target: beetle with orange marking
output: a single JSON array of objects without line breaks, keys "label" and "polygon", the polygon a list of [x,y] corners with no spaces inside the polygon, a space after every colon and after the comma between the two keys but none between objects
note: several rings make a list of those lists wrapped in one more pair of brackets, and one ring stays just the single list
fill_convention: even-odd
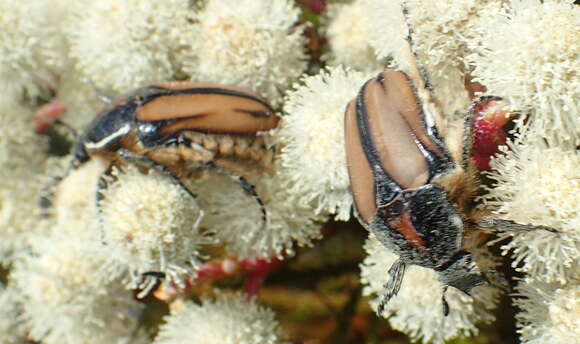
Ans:
[{"label": "beetle with orange marking", "polygon": [[[421,102],[409,77],[403,72],[387,70],[364,84],[356,98],[348,104],[345,119],[345,133],[348,170],[358,219],[385,246],[400,257],[389,270],[389,281],[386,294],[379,306],[379,314],[390,298],[397,294],[407,265],[417,265],[435,270],[444,285],[454,287],[466,293],[487,280],[477,268],[473,255],[462,248],[464,226],[477,216],[473,203],[474,189],[471,177],[462,167],[454,162],[430,114]],[[444,312],[449,313],[444,299]]]},{"label": "beetle with orange marking", "polygon": [[177,82],[165,82],[141,88],[129,96],[118,100],[97,116],[77,142],[72,165],[76,168],[95,155],[111,153],[115,154],[121,149],[125,149],[133,153],[147,158],[166,167],[178,177],[187,177],[200,161],[213,161],[219,163],[235,156],[239,160],[252,160],[258,164],[268,165],[273,154],[269,146],[267,132],[277,127],[279,119],[265,100],[252,91],[243,88],[207,83]]}]

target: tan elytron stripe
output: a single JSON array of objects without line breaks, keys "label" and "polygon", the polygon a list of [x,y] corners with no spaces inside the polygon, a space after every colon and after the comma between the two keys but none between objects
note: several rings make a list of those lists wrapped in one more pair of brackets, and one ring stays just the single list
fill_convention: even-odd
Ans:
[{"label": "tan elytron stripe", "polygon": [[168,81],[166,82],[161,82],[153,84],[153,86],[164,88],[170,90],[182,90],[200,88],[207,88],[224,89],[246,94],[260,99],[264,99],[261,95],[249,89],[244,88],[235,86],[224,85],[216,83],[202,82],[180,81]]},{"label": "tan elytron stripe", "polygon": [[384,91],[380,83],[375,79],[368,83],[364,100],[373,144],[378,154],[381,166],[391,179],[404,189],[422,186],[427,182],[429,175],[429,170],[423,154],[420,149],[412,130],[409,124],[401,114],[401,111],[413,111],[415,104],[399,99],[403,95],[390,83],[386,83],[388,92]]},{"label": "tan elytron stripe", "polygon": [[408,244],[419,251],[425,251],[425,243],[423,239],[419,236],[413,225],[411,221],[410,211],[405,211],[401,216],[389,222],[390,227],[400,233],[405,239]]},{"label": "tan elytron stripe", "polygon": [[370,223],[376,212],[375,189],[375,185],[372,171],[369,163],[363,150],[356,119],[355,100],[352,100],[348,105],[345,115],[345,140],[347,164],[351,187],[356,207],[360,217],[366,222]]},{"label": "tan elytron stripe", "polygon": [[420,110],[421,102],[416,96],[413,90],[411,82],[403,72],[389,70],[382,73],[383,81],[382,83],[386,93],[390,91],[395,93],[391,99],[395,98],[398,102],[398,107],[401,113],[409,124],[411,129],[415,135],[428,150],[438,155],[444,154],[435,143],[431,139],[425,130],[422,116]]},{"label": "tan elytron stripe", "polygon": [[138,108],[136,112],[137,118],[143,121],[153,121],[182,119],[162,127],[159,133],[164,134],[184,130],[195,130],[211,132],[248,134],[275,129],[279,120],[267,106],[255,100],[233,95],[213,94],[171,94],[157,97]]}]

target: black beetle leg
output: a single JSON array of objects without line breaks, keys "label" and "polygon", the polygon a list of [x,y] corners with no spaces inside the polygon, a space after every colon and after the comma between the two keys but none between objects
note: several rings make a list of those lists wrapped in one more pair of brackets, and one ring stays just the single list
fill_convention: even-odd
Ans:
[{"label": "black beetle leg", "polygon": [[97,185],[97,190],[96,194],[95,203],[98,215],[99,226],[101,234],[101,243],[106,246],[105,234],[104,230],[103,217],[102,201],[104,200],[104,192],[108,187],[108,179],[113,177],[112,171],[116,167],[114,164],[110,164],[109,166],[99,177]]},{"label": "black beetle leg", "polygon": [[447,285],[443,287],[442,296],[443,315],[446,317],[449,315],[450,309],[449,305],[445,297],[446,291],[448,290],[448,286]]},{"label": "black beetle leg", "polygon": [[173,182],[184,190],[194,201],[197,206],[197,196],[188,188],[183,184],[181,180],[170,171],[167,167],[152,160],[142,155],[136,154],[132,152],[125,149],[120,149],[118,152],[119,157],[124,161],[138,165],[148,168],[153,169],[171,178]]},{"label": "black beetle leg", "polygon": [[102,101],[107,104],[112,103],[114,99],[106,94],[103,90],[99,89],[92,80],[87,78],[82,78],[81,81],[91,86],[92,89],[96,96]]},{"label": "black beetle leg", "polygon": [[383,312],[385,307],[393,296],[397,295],[400,289],[405,271],[406,265],[401,259],[397,259],[390,268],[388,272],[389,278],[386,284],[384,285],[385,291],[379,303],[377,310],[378,315],[381,315]]},{"label": "black beetle leg", "polygon": [[514,221],[490,218],[486,218],[479,221],[478,225],[483,228],[498,228],[503,230],[519,232],[530,232],[538,230],[542,230],[550,232],[556,234],[562,234],[558,230],[548,226],[538,225],[525,225],[514,222]]},{"label": "black beetle leg", "polygon": [[262,222],[264,227],[266,227],[267,221],[267,212],[264,204],[262,200],[257,193],[254,185],[250,183],[247,179],[235,172],[223,167],[216,164],[212,161],[206,163],[202,166],[207,169],[229,177],[241,186],[244,192],[255,199],[262,212]]}]

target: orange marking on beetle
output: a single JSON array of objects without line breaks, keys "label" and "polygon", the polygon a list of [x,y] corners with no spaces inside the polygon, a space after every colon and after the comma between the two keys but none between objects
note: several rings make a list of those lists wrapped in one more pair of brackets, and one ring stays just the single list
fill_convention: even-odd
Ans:
[{"label": "orange marking on beetle", "polygon": [[411,221],[410,215],[410,211],[406,210],[401,216],[396,218],[389,222],[390,227],[394,229],[402,235],[409,244],[416,249],[420,251],[424,251],[426,247],[424,241],[418,234],[413,225]]}]

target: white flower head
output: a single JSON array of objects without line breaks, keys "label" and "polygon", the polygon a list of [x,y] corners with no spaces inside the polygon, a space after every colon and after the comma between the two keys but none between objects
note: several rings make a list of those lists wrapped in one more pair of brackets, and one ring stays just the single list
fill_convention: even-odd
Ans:
[{"label": "white flower head", "polygon": [[564,286],[554,283],[550,284],[542,282],[522,281],[518,284],[516,296],[522,297],[515,299],[514,303],[521,311],[516,316],[518,331],[521,335],[521,342],[527,344],[541,344],[545,343],[556,344],[562,344],[579,343],[580,333],[580,284],[576,281]]},{"label": "white flower head", "polygon": [[[413,44],[418,55],[418,61],[426,70],[434,87],[435,96],[443,106],[446,113],[450,115],[457,111],[464,113],[469,103],[469,99],[464,84],[465,73],[466,69],[463,59],[469,52],[466,40],[475,34],[481,17],[486,15],[490,8],[498,7],[499,2],[492,0],[455,0],[449,1],[425,0],[405,0],[405,5],[409,12],[408,17],[409,25],[413,30]],[[406,39],[408,35],[408,28],[403,16],[401,4],[402,0],[389,1],[379,0],[365,0],[368,16],[369,25],[373,28],[370,43],[380,58],[393,57],[395,64],[404,71],[408,71],[410,65],[416,62],[409,56]]]},{"label": "white flower head", "polygon": [[203,226],[212,229],[220,242],[225,243],[228,252],[233,254],[240,259],[249,258],[258,258],[269,259],[275,256],[281,259],[294,254],[294,245],[303,246],[311,245],[312,241],[320,237],[321,217],[314,215],[312,207],[298,203],[291,198],[289,191],[285,186],[287,182],[284,174],[277,174],[273,176],[255,172],[248,180],[254,184],[257,194],[263,203],[266,213],[266,222],[264,223],[261,208],[256,199],[243,192],[241,186],[227,177],[214,176],[206,180],[200,181],[196,188],[196,192],[200,198],[200,202],[207,212]]},{"label": "white flower head", "polygon": [[550,140],[558,142],[571,141],[574,146],[580,144],[580,122],[577,117],[580,107],[580,79],[577,74],[580,69],[580,9],[570,1],[553,1],[520,0],[511,2],[512,8],[506,13],[500,13],[489,17],[479,35],[473,38],[472,44],[477,46],[476,52],[468,58],[474,68],[473,73],[475,79],[487,87],[487,93],[507,98],[514,108],[531,112],[531,120],[537,127],[538,132]]},{"label": "white flower head", "polygon": [[168,282],[182,283],[184,278],[195,276],[195,272],[200,265],[200,247],[213,241],[207,232],[202,232],[199,225],[203,214],[195,199],[170,178],[155,171],[150,171],[147,175],[142,173],[133,164],[123,168],[123,173],[115,169],[106,189],[103,193],[104,199],[101,203],[102,211],[95,220],[102,226],[103,238],[106,244],[103,253],[113,257],[114,265],[130,274],[129,285],[136,286],[141,282],[143,272],[164,272]]},{"label": "white flower head", "polygon": [[0,238],[0,257],[8,263],[12,258],[12,254],[24,246],[24,236],[36,227],[36,215],[39,215],[38,202],[41,194],[42,182],[38,175],[43,171],[46,158],[47,142],[46,138],[35,133],[28,120],[27,109],[0,103]]},{"label": "white flower head", "polygon": [[16,78],[3,80],[0,76],[0,83],[9,83],[5,87],[35,89],[34,82],[55,82],[55,73],[61,68],[66,60],[66,46],[60,31],[59,22],[66,12],[66,7],[63,1],[36,0],[31,2],[25,1],[0,1],[0,8],[0,53],[0,65],[4,68],[12,69],[15,73]]},{"label": "white flower head", "polygon": [[248,300],[247,296],[239,294],[227,294],[219,293],[214,300],[204,297],[199,305],[192,302],[187,302],[173,307],[170,315],[165,318],[166,322],[161,327],[159,334],[154,343],[159,344],[185,344],[189,343],[210,344],[269,344],[286,343],[283,338],[285,337],[273,311],[257,304],[254,300]]},{"label": "white flower head", "polygon": [[53,234],[46,236],[38,236],[31,240],[33,253],[17,263],[11,274],[11,280],[15,283],[23,298],[24,310],[23,318],[30,329],[30,338],[45,343],[73,344],[78,343],[126,343],[135,331],[142,305],[133,300],[132,293],[124,288],[117,276],[111,276],[101,269],[102,261],[96,259],[91,253],[93,242],[90,233],[79,231],[72,236],[70,232],[56,230]]},{"label": "white flower head", "polygon": [[547,282],[557,281],[564,283],[571,274],[578,273],[580,258],[580,197],[580,155],[577,151],[562,149],[558,147],[549,148],[527,135],[522,136],[500,148],[503,153],[491,159],[492,170],[488,175],[495,183],[484,198],[485,205],[491,208],[496,216],[523,224],[551,226],[562,233],[556,234],[544,230],[528,231],[508,231],[499,233],[500,238],[511,238],[510,242],[502,246],[505,255],[512,249],[515,256],[513,266],[523,263],[519,270],[528,274],[530,278],[541,279]]},{"label": "white flower head", "polygon": [[344,117],[346,106],[356,95],[370,75],[346,69],[341,66],[325,69],[318,75],[305,77],[295,90],[288,93],[284,109],[285,113],[277,133],[277,140],[281,146],[280,163],[283,168],[283,173],[288,175],[288,182],[289,193],[303,204],[313,206],[317,214],[334,214],[338,220],[349,220],[352,204],[352,196],[349,189],[349,179],[347,171],[344,132]]},{"label": "white flower head", "polygon": [[302,35],[302,26],[298,26],[299,11],[291,0],[241,0],[233,2],[226,0],[209,0],[195,16],[196,22],[193,29],[182,35],[183,44],[192,47],[181,56],[185,71],[194,81],[215,82],[235,85],[253,89],[270,99],[274,103],[279,103],[284,89],[300,76],[306,67],[305,41]]},{"label": "white flower head", "polygon": [[18,290],[11,287],[6,287],[0,284],[0,309],[2,309],[2,315],[0,318],[0,343],[7,344],[26,344],[26,326],[21,322],[22,311],[22,307]]},{"label": "white flower head", "polygon": [[174,73],[173,59],[178,49],[178,38],[187,26],[188,0],[150,1],[129,0],[127,1],[103,0],[88,3],[84,2],[74,5],[75,18],[67,29],[71,48],[70,55],[77,59],[77,68],[100,87],[118,92],[124,92],[154,81],[172,78]]},{"label": "white flower head", "polygon": [[330,4],[327,10],[327,22],[326,35],[329,43],[330,53],[325,57],[333,64],[337,65],[341,64],[345,66],[364,71],[372,71],[381,69],[383,65],[376,55],[374,50],[369,44],[372,28],[369,24],[366,6],[366,2],[362,0],[357,0],[349,4]]},{"label": "white flower head", "polygon": [[[448,316],[444,316],[442,302],[443,285],[439,281],[434,270],[412,265],[407,266],[401,287],[397,295],[391,299],[385,308],[383,315],[389,322],[392,327],[409,335],[412,340],[427,343],[441,343],[452,338],[462,337],[478,333],[476,324],[490,322],[494,320],[491,310],[495,307],[498,295],[498,289],[490,285],[479,286],[473,289],[470,296],[450,286],[445,295],[450,311]],[[388,279],[388,270],[398,257],[382,245],[372,234],[365,246],[368,256],[361,265],[361,281],[366,284],[362,294],[378,296],[370,301],[372,306],[375,310],[385,291],[384,286]],[[477,258],[483,258],[489,262],[490,258],[484,253]]]}]

